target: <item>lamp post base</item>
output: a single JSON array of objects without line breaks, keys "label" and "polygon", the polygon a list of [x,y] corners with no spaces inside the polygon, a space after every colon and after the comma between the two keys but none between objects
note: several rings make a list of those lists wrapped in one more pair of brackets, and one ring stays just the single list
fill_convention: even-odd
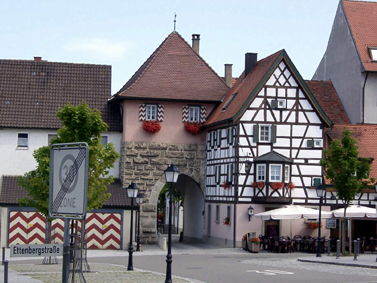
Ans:
[{"label": "lamp post base", "polygon": [[166,258],[167,258],[166,260],[167,264],[166,275],[165,283],[172,283],[172,276],[171,278],[172,274],[171,270],[172,262],[172,255],[170,254],[168,254]]},{"label": "lamp post base", "polygon": [[128,250],[129,254],[128,265],[127,270],[129,271],[133,271],[133,246],[131,245]]}]

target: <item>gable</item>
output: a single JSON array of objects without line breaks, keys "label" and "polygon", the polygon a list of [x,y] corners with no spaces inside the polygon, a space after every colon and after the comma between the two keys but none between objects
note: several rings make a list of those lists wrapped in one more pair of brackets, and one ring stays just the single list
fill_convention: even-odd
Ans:
[{"label": "gable", "polygon": [[314,105],[314,98],[307,93],[307,90],[300,86],[293,70],[289,66],[286,60],[282,59],[279,63],[273,70],[270,75],[265,84],[254,97],[246,110],[240,118],[241,122],[250,121],[261,123],[265,122],[272,123],[316,124],[320,125],[325,121],[317,111],[317,105]]}]

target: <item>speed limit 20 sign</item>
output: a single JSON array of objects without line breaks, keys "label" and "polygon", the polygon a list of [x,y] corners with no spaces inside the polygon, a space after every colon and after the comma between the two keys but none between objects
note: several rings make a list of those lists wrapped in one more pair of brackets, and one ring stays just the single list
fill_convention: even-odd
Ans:
[{"label": "speed limit 20 sign", "polygon": [[49,209],[49,215],[53,218],[61,218],[84,219],[86,214],[87,200],[88,161],[89,149],[87,143],[66,143],[52,145],[50,153],[50,164]]}]

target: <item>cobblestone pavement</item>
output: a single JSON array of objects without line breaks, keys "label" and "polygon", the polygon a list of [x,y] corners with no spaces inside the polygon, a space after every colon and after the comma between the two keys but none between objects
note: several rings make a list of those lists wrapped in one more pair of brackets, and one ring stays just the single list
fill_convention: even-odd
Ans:
[{"label": "cobblestone pavement", "polygon": [[[84,275],[86,282],[95,283],[111,282],[112,283],[153,283],[164,282],[166,278],[164,274],[136,269],[133,271],[127,271],[127,267],[123,266],[110,264],[95,264],[90,264],[91,272],[85,272]],[[17,272],[21,275],[28,276],[41,282],[52,283],[60,282],[62,279],[62,264],[49,265],[23,264],[21,265],[15,265],[8,267],[12,270]],[[193,282],[200,282],[175,276],[173,276],[174,282],[180,283]],[[77,282],[81,282],[76,280],[75,280]]]}]

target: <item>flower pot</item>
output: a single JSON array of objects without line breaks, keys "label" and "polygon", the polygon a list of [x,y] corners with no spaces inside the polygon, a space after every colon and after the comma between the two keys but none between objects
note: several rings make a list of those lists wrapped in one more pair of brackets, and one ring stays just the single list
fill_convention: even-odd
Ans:
[{"label": "flower pot", "polygon": [[259,253],[259,251],[260,245],[258,244],[252,243],[248,243],[248,251],[254,253]]}]

